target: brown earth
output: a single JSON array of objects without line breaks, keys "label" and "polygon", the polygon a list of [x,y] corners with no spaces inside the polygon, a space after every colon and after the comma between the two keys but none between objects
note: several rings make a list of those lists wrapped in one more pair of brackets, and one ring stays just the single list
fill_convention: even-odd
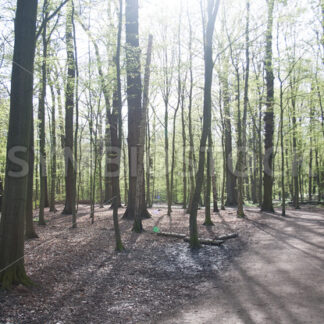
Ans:
[{"label": "brown earth", "polygon": [[320,324],[324,323],[324,210],[304,208],[300,210],[289,210],[287,217],[283,218],[277,214],[263,214],[260,219],[251,219],[250,215],[254,210],[248,212],[249,217],[247,221],[255,228],[255,234],[247,249],[238,257],[233,260],[229,271],[216,278],[210,283],[210,287],[203,295],[191,301],[187,305],[170,316],[162,319],[158,323],[170,324],[177,323],[209,324],[220,323],[228,324],[251,323],[294,323],[309,323]]},{"label": "brown earth", "polygon": [[[46,217],[48,222],[46,227],[36,227],[40,239],[26,242],[25,259],[27,272],[37,285],[29,290],[19,286],[9,292],[0,292],[0,323],[177,323],[322,323],[323,314],[323,234],[324,216],[320,209],[294,211],[289,210],[287,219],[276,215],[261,214],[255,209],[247,210],[247,220],[237,220],[234,208],[212,215],[215,226],[208,228],[202,226],[204,210],[199,213],[199,231],[202,238],[213,238],[219,235],[238,232],[240,238],[229,240],[222,247],[205,246],[197,252],[192,252],[182,240],[157,236],[151,232],[154,226],[158,226],[161,230],[187,234],[188,216],[180,209],[175,209],[170,220],[165,209],[151,209],[152,219],[144,221],[146,232],[140,235],[131,232],[132,221],[120,221],[126,251],[118,254],[114,251],[114,236],[111,210],[96,208],[95,224],[90,226],[89,207],[80,206],[77,229],[70,229],[71,217],[47,212]],[[125,211],[121,208],[120,215]]]}]

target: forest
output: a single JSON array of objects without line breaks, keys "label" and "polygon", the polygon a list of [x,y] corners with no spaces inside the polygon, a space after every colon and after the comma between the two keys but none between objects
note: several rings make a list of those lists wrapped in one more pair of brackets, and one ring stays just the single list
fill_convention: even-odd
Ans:
[{"label": "forest", "polygon": [[[314,285],[312,277],[323,281],[324,158],[324,0],[164,0],[0,0],[0,211],[0,323],[307,323],[320,323],[324,315],[323,305],[324,288]],[[303,296],[291,291],[304,291]],[[279,306],[276,297],[284,301]]]}]

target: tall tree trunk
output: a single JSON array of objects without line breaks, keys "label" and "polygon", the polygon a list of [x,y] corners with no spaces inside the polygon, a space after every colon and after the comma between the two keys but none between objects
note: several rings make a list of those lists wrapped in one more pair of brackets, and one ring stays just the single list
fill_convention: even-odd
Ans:
[{"label": "tall tree trunk", "polygon": [[181,100],[181,112],[182,132],[183,149],[182,154],[182,163],[183,191],[183,209],[187,209],[187,166],[186,147],[187,143],[186,132],[185,118],[184,95],[184,91]]},{"label": "tall tree trunk", "polygon": [[258,130],[258,171],[259,175],[258,188],[258,202],[260,207],[262,206],[263,188],[263,176],[262,178],[263,172],[263,167],[262,169],[263,163],[262,140],[262,131],[261,133],[262,125],[262,103],[263,97],[260,90],[259,89],[258,116],[259,121]]},{"label": "tall tree trunk", "polygon": [[165,160],[165,168],[166,174],[165,172],[166,180],[166,184],[167,204],[167,215],[170,216],[172,211],[171,209],[172,201],[170,184],[169,163],[169,136],[168,138],[169,130],[169,125],[168,127],[169,119],[169,115],[168,111],[169,109],[168,98],[168,94],[167,97],[164,101],[165,106],[164,123],[164,140]]},{"label": "tall tree trunk", "polygon": [[292,104],[292,124],[293,130],[292,134],[293,140],[292,138],[293,144],[293,163],[292,167],[293,179],[294,192],[293,197],[293,204],[296,209],[300,208],[299,205],[299,178],[298,180],[299,171],[297,145],[297,130],[296,109],[296,97],[295,99],[296,94],[292,92],[292,96],[291,100]]},{"label": "tall tree trunk", "polygon": [[[241,99],[240,98],[241,94],[240,79],[239,66],[234,57],[230,38],[229,37],[230,49],[230,54],[232,63],[235,70],[236,79],[237,87],[237,93],[236,97],[237,103],[237,162],[236,171],[238,174],[237,178],[238,182],[237,195],[237,202],[238,206],[237,211],[237,217],[244,217],[243,202],[243,175],[244,153],[244,148],[242,147],[243,143],[242,138],[241,103]],[[248,84],[246,84],[246,88],[248,89]],[[249,99],[246,96],[245,100]],[[247,101],[246,104],[247,106]]]},{"label": "tall tree trunk", "polygon": [[217,180],[217,176],[215,170],[215,162],[213,158],[213,153],[211,150],[211,171],[212,181],[213,199],[213,212],[215,213],[219,212],[218,203],[218,197]]},{"label": "tall tree trunk", "polygon": [[319,151],[317,146],[316,145],[315,154],[316,172],[316,178],[318,190],[318,202],[322,201],[321,200],[321,183],[320,178],[321,180],[320,170],[319,155]]},{"label": "tall tree trunk", "polygon": [[204,225],[206,226],[210,226],[214,225],[211,219],[211,212],[210,208],[211,202],[211,168],[212,160],[211,162],[212,156],[212,150],[211,152],[212,147],[211,136],[211,130],[208,136],[207,161],[206,180],[205,201],[205,218]]},{"label": "tall tree trunk", "polygon": [[[322,17],[321,15],[322,28],[322,32],[321,43],[323,50],[324,53],[324,1],[322,0],[320,0],[321,9]],[[324,64],[324,56],[323,54],[322,60],[323,66]]]},{"label": "tall tree trunk", "polygon": [[25,221],[26,221],[25,231],[25,235],[26,239],[29,239],[38,238],[38,236],[35,231],[34,227],[33,214],[33,189],[34,161],[34,122],[32,117],[32,123],[30,140],[29,161],[28,186],[27,190],[26,211],[26,217]]},{"label": "tall tree trunk", "polygon": [[111,137],[112,145],[118,147],[116,166],[117,168],[116,173],[113,178],[113,199],[112,203],[113,211],[113,217],[115,236],[116,246],[116,250],[119,251],[125,250],[122,243],[121,236],[119,227],[118,214],[118,209],[121,204],[120,185],[120,169],[122,137],[122,99],[121,76],[120,57],[121,45],[121,41],[123,9],[123,4],[122,0],[119,0],[119,13],[118,17],[119,25],[118,23],[117,44],[115,57],[116,75],[116,90],[114,96],[113,111],[112,116],[113,120],[111,130]]},{"label": "tall tree trunk", "polygon": [[[4,195],[0,225],[0,284],[3,289],[9,288],[14,284],[20,283],[26,285],[32,284],[26,274],[24,264],[24,233],[28,179],[28,163],[30,151],[31,133],[33,110],[33,79],[35,48],[36,22],[37,10],[37,0],[18,0],[17,5],[15,21],[15,37],[11,83],[9,127],[7,144],[6,173]],[[17,165],[9,155],[16,154],[23,164]],[[19,152],[15,151],[18,146],[20,148]],[[23,169],[23,174],[19,174],[22,167]]]},{"label": "tall tree trunk", "polygon": [[[174,199],[174,179],[175,161],[175,157],[176,147],[175,143],[176,133],[176,119],[178,111],[180,107],[181,101],[181,85],[180,74],[179,77],[178,86],[180,87],[178,95],[178,102],[176,108],[174,112],[173,121],[173,126],[172,143],[172,147],[171,166],[171,180],[170,185],[171,183],[170,192],[170,201],[171,205]],[[170,204],[170,213],[171,211],[171,206]]]},{"label": "tall tree trunk", "polygon": [[72,1],[72,8],[71,19],[73,38],[74,59],[75,79],[75,118],[74,141],[74,164],[73,173],[72,206],[72,228],[76,228],[77,224],[77,209],[76,205],[77,193],[78,161],[78,143],[79,121],[79,76],[78,57],[77,46],[76,35],[76,31],[74,17],[74,4],[73,0]]},{"label": "tall tree trunk", "polygon": [[216,177],[214,165],[213,152],[213,143],[212,139],[211,130],[208,136],[208,140],[207,161],[207,172],[206,189],[205,216],[205,220],[204,225],[209,226],[210,226],[214,225],[211,219],[210,205],[211,201],[211,187],[213,190],[213,209],[214,213],[219,211],[217,205],[217,194]]},{"label": "tall tree trunk", "polygon": [[314,117],[314,113],[313,102],[311,102],[310,109],[310,140],[309,159],[309,165],[308,184],[308,197],[309,201],[312,201],[312,197],[313,177],[313,135]]},{"label": "tall tree trunk", "polygon": [[238,105],[237,128],[238,138],[237,145],[238,149],[237,166],[237,170],[239,173],[237,179],[238,179],[237,200],[237,216],[243,218],[241,217],[245,217],[243,207],[243,170],[244,158],[242,144],[242,131],[241,118],[240,97],[240,79],[239,72],[237,69],[237,97]]},{"label": "tall tree trunk", "polygon": [[[250,64],[250,40],[249,36],[250,20],[250,1],[246,0],[246,27],[245,34],[246,38],[245,43],[245,54],[246,64],[245,69],[244,92],[243,104],[242,137],[242,147],[243,153],[242,151],[243,159],[242,165],[241,167],[242,171],[247,168],[247,129],[246,125],[247,121],[247,114],[249,99],[249,86]],[[249,179],[248,174],[242,175],[243,179],[242,178],[242,183],[245,180],[247,191],[247,200],[250,200],[249,191]],[[244,192],[244,186],[241,191]]]},{"label": "tall tree trunk", "polygon": [[[174,113],[173,120],[173,124],[172,145],[171,170],[171,186],[170,191],[171,199],[170,199],[172,204],[173,201],[177,201],[177,199],[174,199],[174,181],[175,161],[176,147],[175,143],[176,135],[176,120],[178,112],[180,108],[182,97],[183,95],[181,75],[181,14],[179,15],[178,34],[178,76],[177,103]],[[170,208],[171,210],[171,205]]]},{"label": "tall tree trunk", "polygon": [[272,168],[273,162],[273,144],[274,122],[274,80],[272,60],[272,40],[273,20],[274,0],[268,0],[268,16],[266,36],[265,62],[267,95],[266,102],[266,111],[264,116],[265,128],[265,147],[264,170],[264,174],[263,189],[264,187],[262,209],[263,211],[274,212],[272,200],[273,192],[273,172]]},{"label": "tall tree trunk", "polygon": [[283,84],[279,76],[280,82],[280,133],[281,153],[281,184],[282,204],[282,216],[286,216],[286,201],[285,182],[285,159],[284,140],[283,129],[284,117],[283,96]]},{"label": "tall tree trunk", "polygon": [[223,170],[222,185],[221,202],[221,210],[225,210],[225,194],[226,176],[226,162],[225,149],[224,132],[222,132],[222,144],[223,162]]},{"label": "tall tree trunk", "polygon": [[156,116],[154,113],[153,122],[153,137],[152,141],[153,143],[153,151],[152,172],[152,195],[151,200],[153,206],[154,201],[155,189],[155,175],[156,157],[157,146],[156,133]]},{"label": "tall tree trunk", "polygon": [[[39,218],[38,225],[45,225],[44,212],[46,195],[47,187],[47,172],[46,161],[45,138],[45,105],[47,82],[47,24],[45,23],[43,28],[42,37],[43,54],[42,59],[42,65],[41,69],[42,73],[41,82],[41,86],[39,102],[39,109],[38,113],[39,125],[38,124],[39,132],[39,150],[40,158],[39,156],[40,178],[40,199],[39,214]],[[49,1],[45,0],[43,6],[43,19],[45,22],[48,18],[48,2]]]},{"label": "tall tree trunk", "polygon": [[[126,22],[126,59],[127,81],[128,120],[128,142],[129,164],[129,188],[127,209],[123,217],[127,219],[135,219],[136,191],[136,184],[138,175],[135,173],[138,168],[137,163],[141,163],[141,168],[144,168],[144,161],[138,159],[139,136],[142,114],[142,92],[141,69],[140,58],[139,37],[138,14],[138,0],[126,0],[126,8],[125,12]],[[142,204],[142,209],[140,213],[142,218],[150,217],[145,204]],[[145,202],[145,192],[142,192],[142,196],[141,200]]]},{"label": "tall tree trunk", "polygon": [[232,148],[232,128],[231,123],[230,102],[227,73],[223,80],[223,93],[224,107],[225,129],[225,148],[226,170],[226,192],[227,196],[225,206],[237,206],[236,182],[236,178],[233,171]]},{"label": "tall tree trunk", "polygon": [[110,131],[109,116],[111,107],[106,105],[106,116],[105,123],[106,121],[105,134],[105,148],[106,146],[105,155],[105,192],[104,197],[105,203],[109,203],[112,197],[112,179],[110,176],[111,172],[110,168],[111,164],[109,163],[111,150],[109,149],[111,148]]},{"label": "tall tree trunk", "polygon": [[145,190],[144,179],[144,167],[142,163],[144,157],[146,126],[147,120],[146,122],[147,111],[149,103],[149,96],[150,74],[150,70],[152,50],[153,36],[149,35],[147,54],[146,60],[144,80],[143,103],[142,110],[141,121],[139,133],[140,136],[139,141],[138,160],[137,167],[136,192],[135,217],[133,227],[133,231],[139,233],[143,231],[142,224],[142,212],[145,207],[145,202],[142,198],[144,195]]},{"label": "tall tree trunk", "polygon": [[98,172],[99,190],[99,194],[100,198],[99,203],[99,208],[104,208],[104,198],[103,185],[102,180],[103,182],[102,171],[102,166],[103,146],[103,139],[102,128],[101,117],[99,120],[99,124],[98,126],[99,128],[98,133],[99,131],[98,156]]},{"label": "tall tree trunk", "polygon": [[127,171],[127,159],[126,148],[125,150],[126,145],[125,141],[123,137],[123,131],[121,135],[123,140],[122,141],[123,160],[124,180],[124,202],[127,207],[128,201],[128,194]]},{"label": "tall tree trunk", "polygon": [[204,93],[203,125],[203,126],[200,144],[199,158],[198,171],[196,175],[196,184],[191,206],[189,223],[190,233],[190,247],[194,249],[200,247],[198,236],[197,217],[198,205],[200,198],[204,173],[205,157],[205,150],[207,139],[211,129],[211,92],[213,76],[213,65],[212,48],[215,23],[220,1],[218,0],[208,0],[207,10],[208,16],[207,26],[204,26],[204,54],[205,70]]},{"label": "tall tree trunk", "polygon": [[[58,109],[59,128],[60,132],[60,142],[62,150],[64,150],[65,146],[65,131],[63,113],[62,100],[61,89],[60,85],[58,81],[58,78],[56,78],[55,83],[54,82],[57,95]],[[55,67],[54,73],[57,77],[59,74],[57,67],[55,66]]]},{"label": "tall tree trunk", "polygon": [[147,205],[150,209],[152,207],[151,190],[151,169],[152,165],[151,150],[151,134],[149,118],[149,108],[148,106],[146,120],[147,118],[147,125],[146,144],[146,189]]},{"label": "tall tree trunk", "polygon": [[52,121],[51,128],[51,181],[50,202],[50,211],[52,212],[56,212],[55,203],[56,181],[57,169],[56,140],[56,110],[55,93],[53,85],[51,81],[50,86],[52,98],[52,106],[51,117]]},{"label": "tall tree trunk", "polygon": [[256,141],[257,139],[255,135],[257,132],[255,124],[253,122],[252,135],[252,140],[251,138],[252,144],[253,155],[252,162],[253,163],[252,170],[252,182],[251,180],[252,188],[252,200],[253,204],[256,204],[258,200],[257,197],[257,154],[256,149],[257,151],[257,145]]},{"label": "tall tree trunk", "polygon": [[195,186],[194,170],[195,156],[194,141],[193,134],[192,117],[193,95],[194,80],[193,77],[193,61],[192,44],[193,38],[192,27],[190,17],[188,13],[189,35],[189,73],[190,79],[189,94],[188,98],[189,102],[188,111],[188,123],[189,145],[189,161],[188,168],[190,179],[190,190],[189,203],[187,212],[190,213],[191,208],[192,204],[192,199],[194,194]]},{"label": "tall tree trunk", "polygon": [[[75,163],[73,153],[74,139],[73,128],[74,104],[75,73],[76,75],[75,66],[74,50],[72,18],[73,14],[73,9],[72,0],[69,0],[67,7],[66,22],[66,40],[67,62],[67,78],[66,82],[65,105],[65,146],[64,150],[66,175],[65,173],[65,188],[66,193],[65,206],[62,214],[72,215],[75,207],[75,188],[74,171]],[[73,222],[71,226],[75,227],[77,223]]]}]

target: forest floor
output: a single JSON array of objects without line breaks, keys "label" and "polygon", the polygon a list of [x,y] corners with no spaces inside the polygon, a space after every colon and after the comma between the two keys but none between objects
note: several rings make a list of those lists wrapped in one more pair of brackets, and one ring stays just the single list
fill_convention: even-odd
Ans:
[{"label": "forest floor", "polygon": [[222,323],[226,324],[257,323],[267,324],[280,323],[290,324],[305,323],[319,324],[324,323],[324,209],[309,207],[304,207],[300,210],[289,209],[285,218],[280,216],[278,210],[276,214],[263,213],[260,218],[252,218],[250,213],[255,211],[248,208],[246,221],[253,225],[255,231],[252,239],[243,253],[233,260],[229,270],[222,274],[218,281],[214,277],[215,285],[210,287],[201,297],[193,299],[190,303],[158,322],[162,324],[180,323],[209,324]]},{"label": "forest floor", "polygon": [[[9,292],[0,291],[0,323],[182,323],[322,323],[324,311],[323,262],[324,232],[324,211],[315,207],[298,210],[289,210],[286,219],[278,215],[261,213],[255,208],[248,208],[246,220],[237,219],[235,209],[229,209],[213,215],[214,227],[203,227],[204,211],[199,212],[199,237],[207,238],[237,232],[239,237],[225,242],[221,247],[205,246],[197,252],[192,252],[181,239],[167,238],[153,234],[153,227],[158,226],[160,230],[188,234],[188,217],[183,210],[175,208],[171,218],[167,217],[165,208],[150,208],[152,218],[144,221],[145,232],[139,235],[131,232],[132,221],[120,220],[125,252],[117,254],[114,250],[114,237],[112,213],[107,207],[103,209],[96,208],[95,224],[90,224],[89,207],[80,205],[77,229],[70,229],[71,217],[46,212],[47,227],[35,226],[40,239],[26,241],[25,260],[27,272],[37,285],[30,289],[19,286]],[[120,217],[125,212],[121,208]]]}]

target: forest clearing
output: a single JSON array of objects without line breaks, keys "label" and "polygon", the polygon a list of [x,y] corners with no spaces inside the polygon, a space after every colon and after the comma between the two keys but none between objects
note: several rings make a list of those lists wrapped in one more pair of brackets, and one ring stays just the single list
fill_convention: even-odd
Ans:
[{"label": "forest clearing", "polygon": [[168,324],[227,323],[323,323],[324,313],[323,257],[324,235],[324,0],[16,0],[0,0],[0,324],[41,323],[163,323]]}]

